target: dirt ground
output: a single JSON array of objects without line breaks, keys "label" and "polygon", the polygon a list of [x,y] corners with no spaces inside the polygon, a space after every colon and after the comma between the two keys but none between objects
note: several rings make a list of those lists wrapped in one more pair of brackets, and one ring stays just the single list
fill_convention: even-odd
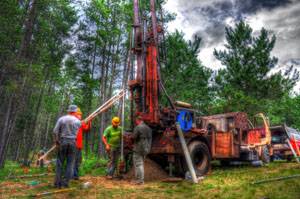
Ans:
[{"label": "dirt ground", "polygon": [[[79,181],[71,180],[70,187],[79,187],[86,182],[92,182],[90,187],[83,189],[76,189],[71,191],[54,194],[41,197],[42,198],[64,198],[69,199],[73,198],[77,199],[86,198],[128,198],[132,199],[151,198],[236,198],[240,199],[249,198],[262,198],[268,196],[270,199],[275,198],[300,198],[300,178],[278,181],[257,185],[250,185],[250,182],[259,180],[299,174],[300,165],[296,163],[271,163],[269,167],[229,167],[213,166],[212,175],[207,177],[205,180],[200,182],[196,185],[184,180],[174,183],[164,183],[163,180],[170,177],[155,163],[146,161],[145,168],[145,185],[134,185],[135,180],[134,175],[134,169],[130,170],[123,178],[116,178],[107,181],[105,177],[97,177],[87,176],[81,177]],[[31,178],[5,180],[0,182],[0,198],[23,198],[30,195],[46,192],[54,191],[53,184],[54,176],[44,176],[33,179]],[[40,181],[39,185],[29,185],[29,181]]]}]

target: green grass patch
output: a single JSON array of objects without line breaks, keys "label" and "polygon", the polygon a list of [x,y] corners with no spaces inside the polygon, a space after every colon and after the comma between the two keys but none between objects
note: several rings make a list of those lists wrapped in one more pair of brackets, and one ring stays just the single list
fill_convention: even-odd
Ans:
[{"label": "green grass patch", "polygon": [[[292,199],[300,197],[300,178],[295,178],[283,180],[275,181],[252,185],[251,182],[287,176],[300,175],[299,165],[294,162],[289,163],[285,162],[270,163],[269,167],[254,167],[249,165],[245,165],[236,167],[223,167],[219,165],[213,165],[212,174],[202,181],[197,184],[190,183],[184,180],[177,183],[149,182],[142,186],[138,186],[132,185],[132,182],[120,181],[107,181],[103,178],[98,178],[94,180],[91,187],[83,190],[76,190],[69,192],[50,195],[42,198],[202,198],[215,199],[220,198],[237,199],[260,198],[267,197],[272,198]],[[53,187],[54,176],[44,176],[42,177],[17,179],[2,179],[0,182],[0,198],[23,198],[29,195],[56,190]],[[92,180],[92,176],[105,176],[105,159],[97,160],[96,156],[89,156],[90,159],[84,160],[81,166],[81,176],[85,176]],[[0,170],[0,176],[7,176],[9,172],[14,175],[22,175],[25,168],[18,164],[9,161],[5,168]],[[27,175],[43,172],[38,168],[29,168]],[[72,181],[70,186],[80,186],[85,180],[79,181]],[[29,181],[39,181],[40,185],[29,185]],[[14,169],[9,168],[13,165]],[[15,193],[12,192],[14,189]]]}]

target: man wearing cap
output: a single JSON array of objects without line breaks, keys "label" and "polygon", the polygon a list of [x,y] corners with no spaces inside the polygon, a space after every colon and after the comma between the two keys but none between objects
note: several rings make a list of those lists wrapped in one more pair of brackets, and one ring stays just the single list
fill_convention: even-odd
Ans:
[{"label": "man wearing cap", "polygon": [[[77,117],[77,105],[70,105],[67,111],[68,115],[60,117],[57,122],[53,131],[53,137],[55,145],[58,145],[58,151],[56,165],[56,176],[54,182],[54,188],[68,187],[69,183],[72,173],[75,156],[76,148],[77,143],[76,142],[78,131],[81,126],[81,122]],[[65,159],[67,159],[67,163],[63,179],[61,179],[62,175],[62,169]],[[60,139],[58,139],[58,135],[60,135]]]},{"label": "man wearing cap", "polygon": [[[77,136],[77,147],[75,155],[75,160],[73,170],[72,178],[75,180],[79,180],[79,169],[82,159],[82,155],[83,141],[82,130],[90,130],[91,128],[91,121],[94,117],[92,116],[89,120],[87,125],[84,120],[80,123],[83,125],[79,128]],[[77,110],[77,117],[80,121],[82,118],[82,113],[79,107]]]},{"label": "man wearing cap", "polygon": [[135,175],[137,179],[135,183],[136,185],[140,185],[144,184],[144,160],[147,154],[149,154],[151,146],[152,140],[152,131],[150,127],[145,124],[142,117],[138,116],[137,118],[136,116],[136,126],[134,129],[133,135],[129,136],[131,140],[134,140],[133,145],[133,159],[135,170]]},{"label": "man wearing cap", "polygon": [[119,154],[119,149],[121,141],[122,132],[122,128],[119,126],[120,122],[120,120],[118,117],[114,117],[112,120],[112,125],[111,125],[105,129],[102,139],[102,140],[105,145],[106,149],[108,153],[108,160],[106,170],[106,178],[108,179],[112,179],[116,168]]}]

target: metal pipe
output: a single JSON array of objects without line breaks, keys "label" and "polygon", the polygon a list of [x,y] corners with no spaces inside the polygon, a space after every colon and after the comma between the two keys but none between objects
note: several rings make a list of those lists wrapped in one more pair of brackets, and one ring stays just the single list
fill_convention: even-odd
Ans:
[{"label": "metal pipe", "polygon": [[143,112],[146,111],[147,107],[146,106],[146,97],[147,79],[147,75],[146,70],[147,64],[146,47],[145,41],[146,41],[147,23],[147,21],[144,17],[143,22],[143,33],[142,50],[143,63],[142,66],[142,80],[143,84],[142,89],[142,110]]},{"label": "metal pipe", "polygon": [[167,93],[166,90],[161,82],[162,81],[159,81],[159,85],[160,85],[168,100],[173,110],[174,109],[176,112],[176,108],[171,98]]},{"label": "metal pipe", "polygon": [[277,178],[269,179],[260,181],[252,182],[250,183],[253,184],[260,184],[261,183],[273,181],[286,179],[293,178],[295,178],[300,177],[300,175],[297,175],[293,176],[289,176]]},{"label": "metal pipe", "polygon": [[176,122],[176,126],[178,134],[181,144],[184,154],[186,162],[188,166],[188,168],[192,178],[192,180],[196,185],[198,182],[196,175],[191,158],[190,154],[188,150],[186,142],[182,132],[182,130],[180,126],[180,123],[178,122]]},{"label": "metal pipe", "polygon": [[[123,150],[124,146],[123,148],[124,144],[124,138],[123,140],[124,129],[124,108],[125,102],[124,104],[125,99],[125,95],[123,95],[122,106],[122,129],[121,144],[121,153],[120,162],[123,162],[123,152],[124,148]],[[125,87],[125,86],[124,84],[123,91]]]},{"label": "metal pipe", "polygon": [[185,102],[179,101],[175,101],[174,104],[181,107],[187,108],[191,108],[191,104]]},{"label": "metal pipe", "polygon": [[297,154],[298,152],[299,158],[300,156],[300,152],[296,143],[296,139],[294,134],[293,133],[293,138],[295,143]]},{"label": "metal pipe", "polygon": [[155,4],[154,0],[148,0],[150,1],[151,15],[152,25],[153,33],[154,45],[156,45],[157,50],[158,50],[157,46],[158,42],[157,24],[156,19],[156,15]]},{"label": "metal pipe", "polygon": [[81,186],[80,187],[76,187],[64,189],[57,190],[49,192],[40,193],[38,194],[30,195],[27,197],[38,197],[46,195],[59,193],[63,192],[70,191],[77,189],[82,189],[87,188],[93,183],[91,182],[87,182],[85,183]]},{"label": "metal pipe", "polygon": [[[137,55],[137,77],[136,75],[137,80],[141,80],[142,78],[142,60],[141,51],[136,49],[136,48],[140,47],[138,45],[138,38],[140,34],[140,30],[139,13],[139,4],[138,0],[133,0],[134,5],[133,9],[134,13],[134,18],[135,34],[135,51]],[[140,92],[139,93],[139,97],[141,97]]]},{"label": "metal pipe", "polygon": [[101,106],[95,111],[86,118],[85,121],[88,121],[92,116],[96,117],[95,116],[106,110],[114,103],[124,95],[127,93],[125,92],[127,91],[123,90],[117,94],[110,99]]},{"label": "metal pipe", "polygon": [[289,138],[287,139],[286,140],[288,144],[291,149],[292,152],[298,163],[300,163],[298,157],[291,144]]},{"label": "metal pipe", "polygon": [[38,174],[30,175],[16,176],[10,176],[5,179],[10,179],[19,178],[19,179],[23,178],[38,177],[45,176],[54,175],[56,174],[50,173],[46,173],[42,174]]},{"label": "metal pipe", "polygon": [[130,26],[132,27],[131,34],[131,48],[134,49],[135,47],[135,29],[136,29],[134,25]]},{"label": "metal pipe", "polygon": [[88,121],[90,118],[91,117],[96,114],[100,113],[101,110],[106,106],[116,99],[118,99],[123,96],[126,92],[127,91],[123,90],[122,91],[118,93],[111,98],[107,101],[101,106],[86,118],[85,117],[85,121]]},{"label": "metal pipe", "polygon": [[45,157],[56,148],[56,145],[53,145],[45,154],[38,159],[39,162],[41,160]]},{"label": "metal pipe", "polygon": [[[131,67],[130,68],[130,80],[133,80],[134,78],[134,71],[133,73],[134,69],[133,70],[134,66],[134,61],[135,57],[134,52],[134,45],[133,45],[135,38],[134,33],[135,35],[135,29],[136,28],[132,27],[132,42],[131,46],[132,46],[131,50],[130,54],[131,52],[130,59],[131,59],[130,62]],[[130,116],[131,120],[130,123],[130,125],[132,129],[134,124],[133,121],[133,110],[134,106],[133,101],[133,90],[131,90],[130,107]]]},{"label": "metal pipe", "polygon": [[172,177],[172,162],[169,162],[169,176]]}]

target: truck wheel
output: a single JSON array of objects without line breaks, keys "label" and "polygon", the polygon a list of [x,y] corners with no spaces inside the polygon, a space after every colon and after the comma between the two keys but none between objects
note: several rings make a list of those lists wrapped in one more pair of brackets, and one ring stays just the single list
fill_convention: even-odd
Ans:
[{"label": "truck wheel", "polygon": [[266,144],[264,147],[263,145],[261,158],[264,163],[269,163],[271,159],[268,146]]},{"label": "truck wheel", "polygon": [[[210,167],[210,159],[211,161],[210,153],[207,146],[203,142],[199,141],[192,141],[194,142],[190,143],[188,147],[191,157],[194,167],[197,176],[198,175],[203,175],[207,173]],[[188,168],[187,166],[186,168]]]}]

